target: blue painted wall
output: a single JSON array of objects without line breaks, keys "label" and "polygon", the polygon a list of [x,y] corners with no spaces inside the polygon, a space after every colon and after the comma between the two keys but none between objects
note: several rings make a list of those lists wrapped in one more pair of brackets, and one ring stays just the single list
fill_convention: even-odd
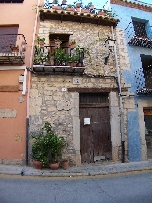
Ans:
[{"label": "blue painted wall", "polygon": [[[128,140],[128,155],[129,161],[140,161],[141,159],[141,143],[139,131],[139,125],[138,104],[138,100],[141,99],[152,99],[152,98],[142,97],[137,96],[136,93],[137,85],[135,75],[135,71],[142,73],[142,69],[141,71],[142,66],[141,59],[140,55],[143,54],[152,56],[152,49],[139,47],[137,46],[131,46],[127,45],[129,57],[131,68],[131,70],[124,70],[123,72],[123,76],[125,80],[126,84],[131,84],[131,88],[129,88],[129,91],[135,93],[135,97],[136,111],[134,112],[128,112],[127,114]],[[132,20],[131,17],[134,17],[147,20],[149,21],[146,26],[146,28],[147,34],[149,38],[152,38],[152,13],[140,10],[133,8],[126,7],[118,5],[111,4],[112,11],[117,14],[116,18],[120,19],[120,22],[119,22],[117,27],[120,28],[124,29],[125,31],[126,36],[126,40],[128,43],[127,34],[127,30],[125,30]],[[144,78],[140,77],[143,79],[142,83],[144,86]],[[134,34],[134,30],[132,28],[132,35]]]}]

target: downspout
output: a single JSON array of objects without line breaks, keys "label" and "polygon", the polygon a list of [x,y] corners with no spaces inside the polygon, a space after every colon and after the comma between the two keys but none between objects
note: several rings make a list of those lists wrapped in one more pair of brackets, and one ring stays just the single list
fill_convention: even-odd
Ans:
[{"label": "downspout", "polygon": [[[31,77],[31,73],[32,72],[28,71],[28,84],[27,99],[27,104],[26,119],[26,164],[28,167],[28,157],[29,155],[28,150],[29,134],[29,97],[30,93]],[[34,24],[34,27],[32,40],[32,44],[30,56],[30,63],[29,65],[32,70],[33,51],[34,53],[34,43],[36,32],[37,25],[38,19],[39,9],[40,1],[42,0],[37,0],[36,12],[36,16]]]},{"label": "downspout", "polygon": [[[117,54],[116,50],[116,46],[114,43],[114,54],[116,63],[117,79],[119,94],[120,112],[120,130],[121,136],[122,152],[122,163],[126,162],[125,161],[125,147],[124,143],[125,145],[124,132],[124,111],[122,101],[122,94],[121,87],[120,74],[120,70],[118,65]],[[114,37],[113,26],[111,26],[112,36],[113,41],[114,39]]]}]

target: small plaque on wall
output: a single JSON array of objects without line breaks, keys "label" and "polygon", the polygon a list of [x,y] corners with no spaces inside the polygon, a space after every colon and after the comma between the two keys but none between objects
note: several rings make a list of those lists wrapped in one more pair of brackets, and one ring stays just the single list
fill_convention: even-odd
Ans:
[{"label": "small plaque on wall", "polygon": [[90,118],[84,118],[84,125],[90,125]]}]

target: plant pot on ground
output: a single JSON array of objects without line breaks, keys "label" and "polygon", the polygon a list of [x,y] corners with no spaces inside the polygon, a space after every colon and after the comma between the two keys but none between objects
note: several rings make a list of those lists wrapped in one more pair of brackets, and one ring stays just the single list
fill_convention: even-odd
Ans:
[{"label": "plant pot on ground", "polygon": [[68,169],[69,163],[70,162],[66,159],[63,159],[61,162],[61,166],[63,170],[64,168],[64,170]]},{"label": "plant pot on ground", "polygon": [[43,166],[48,162],[48,158],[49,146],[47,136],[44,135],[43,132],[39,132],[38,134],[32,135],[32,139],[34,140],[32,144],[32,153],[33,165],[38,169],[42,169]]},{"label": "plant pot on ground", "polygon": [[55,164],[56,165],[59,166],[59,165],[55,163],[59,163],[59,159],[61,159],[62,155],[62,150],[68,146],[68,145],[64,137],[62,136],[58,136],[55,134],[51,136],[49,140],[50,146],[50,155],[49,153],[50,159],[50,167],[52,167],[52,162],[53,164],[53,168]]}]

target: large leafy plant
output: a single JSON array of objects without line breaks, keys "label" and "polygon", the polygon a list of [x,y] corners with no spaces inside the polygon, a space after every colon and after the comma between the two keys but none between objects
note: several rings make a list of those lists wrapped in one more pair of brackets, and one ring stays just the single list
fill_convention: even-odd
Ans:
[{"label": "large leafy plant", "polygon": [[32,159],[36,161],[40,161],[44,166],[49,160],[52,162],[54,162],[58,160],[62,155],[62,150],[68,145],[65,138],[62,136],[57,136],[53,130],[51,125],[49,122],[45,122],[44,126],[39,133],[32,135],[33,142],[32,147]]}]

